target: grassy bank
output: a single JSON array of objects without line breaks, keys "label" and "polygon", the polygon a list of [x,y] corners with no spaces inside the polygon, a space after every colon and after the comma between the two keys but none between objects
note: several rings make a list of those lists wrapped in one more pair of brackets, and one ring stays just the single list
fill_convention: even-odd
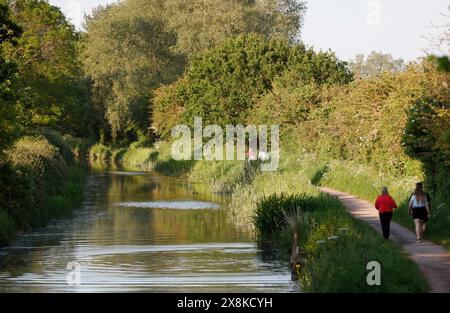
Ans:
[{"label": "grassy bank", "polygon": [[11,149],[6,152],[6,157],[0,164],[2,176],[0,180],[1,187],[0,192],[0,245],[6,245],[12,240],[17,232],[21,232],[44,226],[53,219],[67,216],[77,204],[81,203],[86,172],[82,163],[76,160],[85,152],[85,144],[74,138],[68,137],[64,138],[53,132],[43,131],[20,138]]}]

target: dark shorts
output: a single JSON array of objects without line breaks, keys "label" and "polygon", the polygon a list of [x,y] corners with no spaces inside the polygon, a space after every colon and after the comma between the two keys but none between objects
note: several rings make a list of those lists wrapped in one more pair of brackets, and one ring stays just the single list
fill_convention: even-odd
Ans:
[{"label": "dark shorts", "polygon": [[418,208],[413,208],[413,219],[419,219],[422,221],[427,222],[428,220],[428,213],[425,207],[416,207]]}]

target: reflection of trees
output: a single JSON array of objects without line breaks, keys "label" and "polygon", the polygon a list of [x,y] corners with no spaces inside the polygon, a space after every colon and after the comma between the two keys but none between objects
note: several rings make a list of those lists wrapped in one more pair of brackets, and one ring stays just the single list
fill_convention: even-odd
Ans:
[{"label": "reflection of trees", "polygon": [[112,174],[108,176],[109,186],[106,197],[97,204],[107,209],[107,215],[97,219],[93,227],[94,238],[108,238],[107,244],[136,244],[140,243],[155,244],[161,243],[166,244],[171,244],[201,242],[220,242],[229,241],[233,236],[226,218],[226,212],[222,210],[178,210],[143,208],[126,208],[117,206],[119,202],[134,201],[132,202],[167,200],[192,200],[218,202],[225,202],[224,198],[210,192],[207,186],[199,184],[192,184],[180,179],[151,174],[143,175]]}]

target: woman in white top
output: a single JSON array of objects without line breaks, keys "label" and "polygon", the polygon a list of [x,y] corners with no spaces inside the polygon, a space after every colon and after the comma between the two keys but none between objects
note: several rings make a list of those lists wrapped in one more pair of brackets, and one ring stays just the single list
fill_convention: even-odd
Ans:
[{"label": "woman in white top", "polygon": [[409,207],[408,205],[410,215],[412,215],[414,220],[416,233],[417,237],[417,242],[421,242],[423,239],[423,235],[426,229],[427,223],[430,216],[430,208],[427,196],[423,190],[420,186],[418,186],[411,197],[409,203]]}]

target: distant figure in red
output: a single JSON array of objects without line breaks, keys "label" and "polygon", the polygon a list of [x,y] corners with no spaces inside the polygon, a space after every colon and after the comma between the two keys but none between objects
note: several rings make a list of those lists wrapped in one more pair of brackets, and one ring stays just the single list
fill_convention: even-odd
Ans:
[{"label": "distant figure in red", "polygon": [[390,223],[392,218],[393,210],[397,208],[397,205],[392,197],[389,195],[387,187],[383,187],[381,191],[381,195],[378,196],[375,202],[375,208],[378,210],[382,228],[383,236],[385,239],[389,239],[390,233]]}]

